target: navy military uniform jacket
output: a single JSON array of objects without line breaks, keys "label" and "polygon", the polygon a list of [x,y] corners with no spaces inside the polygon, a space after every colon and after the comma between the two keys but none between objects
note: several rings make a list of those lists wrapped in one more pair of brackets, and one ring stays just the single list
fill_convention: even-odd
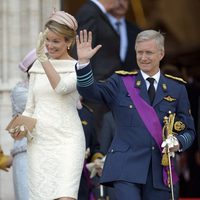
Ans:
[{"label": "navy military uniform jacket", "polygon": [[[97,138],[96,132],[94,126],[94,118],[92,109],[83,103],[82,104],[83,107],[80,109],[78,109],[79,116],[81,120],[85,135],[86,143],[86,149],[89,148],[90,150],[90,155],[86,160],[85,162],[88,163],[97,158],[102,158],[103,156],[104,155],[100,153],[100,146],[98,141]],[[92,191],[94,187],[94,185],[93,180],[89,178],[90,174],[88,170],[84,169],[82,173],[79,190],[78,195],[78,200],[88,200]]]},{"label": "navy military uniform jacket", "polygon": [[[93,79],[91,67],[89,65],[84,68],[77,71],[77,85],[79,93],[85,98],[88,98],[94,101],[103,102],[111,109],[116,123],[116,132],[113,140],[107,155],[101,179],[101,182],[106,185],[112,185],[112,182],[120,180],[134,183],[145,184],[150,166],[151,165],[154,187],[160,189],[167,189],[163,182],[161,159],[161,153],[155,141],[148,131],[140,117],[126,89],[122,80],[121,75],[115,74],[110,77],[105,83],[98,83]],[[175,112],[177,117],[185,123],[185,129],[180,131],[177,137],[181,145],[183,151],[187,149],[192,143],[195,137],[195,133],[193,119],[190,113],[190,107],[185,85],[179,81],[166,77],[161,74],[155,98],[152,106],[155,110],[162,126],[164,116],[168,116],[168,111]],[[135,87],[139,87],[141,97],[148,103],[150,104],[145,82],[140,72],[134,75],[136,78]]]},{"label": "navy military uniform jacket", "polygon": [[99,135],[100,141],[100,147],[102,153],[106,155],[110,146],[111,143],[114,137],[115,131],[115,122],[113,118],[112,114],[109,110],[109,112],[105,113],[104,118],[103,116],[102,127],[100,133],[100,137]]}]

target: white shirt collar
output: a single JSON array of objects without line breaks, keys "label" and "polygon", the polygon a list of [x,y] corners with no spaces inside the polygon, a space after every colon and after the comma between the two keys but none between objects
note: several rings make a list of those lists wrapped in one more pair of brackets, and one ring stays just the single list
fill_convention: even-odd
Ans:
[{"label": "white shirt collar", "polygon": [[114,24],[119,21],[119,22],[124,23],[125,23],[125,17],[123,17],[119,19],[116,18],[109,13],[107,13],[107,15],[111,23]]},{"label": "white shirt collar", "polygon": [[[151,76],[151,78],[154,78],[155,79],[154,84],[156,90],[157,88],[160,77],[160,69],[155,75]],[[149,75],[144,72],[141,70],[140,69],[143,78],[144,78],[145,81],[148,89],[149,85],[149,81],[145,80],[149,77],[150,77]]]},{"label": "white shirt collar", "polygon": [[[160,69],[155,75],[151,76],[152,79],[153,77],[158,84],[160,77]],[[141,70],[140,70],[142,75],[145,81],[148,77],[150,77],[149,75],[144,72]]]}]

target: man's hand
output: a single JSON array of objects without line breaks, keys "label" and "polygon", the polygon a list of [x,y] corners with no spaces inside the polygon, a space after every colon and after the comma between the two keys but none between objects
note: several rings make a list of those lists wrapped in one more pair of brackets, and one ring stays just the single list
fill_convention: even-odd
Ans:
[{"label": "man's hand", "polygon": [[89,147],[88,147],[85,152],[85,159],[88,159],[91,154],[90,149]]},{"label": "man's hand", "polygon": [[97,159],[95,160],[94,161],[94,166],[96,171],[99,176],[103,175],[102,174],[102,171],[104,163],[104,160],[102,159]]},{"label": "man's hand", "polygon": [[90,173],[90,178],[92,178],[97,175],[101,176],[102,175],[102,171],[105,159],[105,157],[104,157],[101,159],[97,158],[97,159],[90,163],[86,164],[87,169],[89,170],[91,174]]},{"label": "man's hand", "polygon": [[48,30],[47,28],[44,32],[40,32],[38,37],[36,49],[36,52],[38,60],[42,63],[42,62],[46,62],[48,59],[48,58],[45,53],[45,42],[48,31]]},{"label": "man's hand", "polygon": [[180,149],[180,145],[178,139],[174,136],[169,136],[166,140],[162,142],[161,146],[163,149],[163,153],[167,152],[167,148],[169,148],[169,152],[171,152],[171,155],[174,156],[174,153]]},{"label": "man's hand", "polygon": [[82,64],[88,63],[89,61],[96,53],[101,47],[101,45],[98,45],[94,48],[92,48],[92,33],[91,31],[87,32],[87,30],[82,30],[84,31],[80,31],[80,36],[77,35],[76,38],[77,51],[78,59],[79,63]]}]

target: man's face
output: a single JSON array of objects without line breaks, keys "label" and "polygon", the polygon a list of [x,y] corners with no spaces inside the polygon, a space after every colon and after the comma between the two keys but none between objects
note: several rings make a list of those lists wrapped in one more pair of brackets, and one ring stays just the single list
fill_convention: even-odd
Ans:
[{"label": "man's face", "polygon": [[125,16],[128,9],[129,1],[130,0],[116,0],[116,2],[118,2],[114,8],[109,11],[110,13],[111,14],[116,17],[119,18],[123,17]]},{"label": "man's face", "polygon": [[150,40],[149,40],[137,43],[136,46],[136,53],[137,63],[140,69],[147,74],[151,76],[152,76],[158,72],[159,70],[160,61],[161,61],[164,55],[164,52],[158,48],[158,47],[154,39]]},{"label": "man's face", "polygon": [[119,4],[119,0],[100,0],[100,1],[103,5],[107,12],[108,12],[113,9],[117,8]]}]

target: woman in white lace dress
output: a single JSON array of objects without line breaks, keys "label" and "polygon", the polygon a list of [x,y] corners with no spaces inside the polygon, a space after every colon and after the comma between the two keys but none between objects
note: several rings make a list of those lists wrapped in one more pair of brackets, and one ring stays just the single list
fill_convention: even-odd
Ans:
[{"label": "woman in white lace dress", "polygon": [[[70,56],[69,51],[73,44],[76,36],[77,23],[74,17],[69,14],[62,11],[56,11],[52,15],[46,23],[44,33],[40,32],[36,50],[38,59],[29,71],[30,76],[29,85],[29,92],[26,107],[22,115],[30,116],[37,119],[36,127],[32,133],[33,139],[28,142],[27,155],[28,153],[28,173],[29,195],[29,200],[72,200],[77,199],[77,194],[84,160],[85,150],[85,140],[82,125],[77,112],[76,106],[79,99],[79,95],[76,88],[76,83],[75,64],[77,61]],[[45,46],[48,52],[49,58],[45,55]]]}]

